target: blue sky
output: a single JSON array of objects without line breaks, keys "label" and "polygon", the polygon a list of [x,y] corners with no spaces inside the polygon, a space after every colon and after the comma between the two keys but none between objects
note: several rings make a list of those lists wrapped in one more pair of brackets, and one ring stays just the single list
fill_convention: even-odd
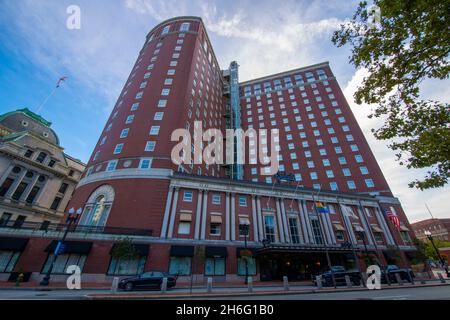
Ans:
[{"label": "blue sky", "polygon": [[[349,48],[335,48],[330,41],[332,32],[343,22],[351,18],[359,1],[291,1],[287,0],[247,1],[118,0],[114,1],[100,0],[83,1],[73,0],[21,0],[17,1],[3,1],[0,13],[0,113],[26,107],[34,111],[50,92],[61,75],[70,77],[41,110],[41,115],[50,121],[67,153],[84,161],[88,160],[112,108],[150,29],[162,20],[179,15],[195,15],[203,18],[221,67],[225,68],[234,59],[240,64],[240,81],[324,61],[328,61],[350,104],[393,191],[400,199],[411,221],[429,217],[424,205],[425,200],[436,218],[450,216],[447,207],[450,187],[422,192],[407,187],[408,182],[423,175],[424,170],[408,170],[397,163],[393,152],[386,147],[386,142],[375,141],[370,132],[370,128],[380,126],[379,120],[370,120],[366,117],[371,106],[357,106],[353,101],[353,93],[365,74],[364,70],[356,70],[348,62]],[[424,86],[424,97],[448,101],[450,94],[449,83],[434,82]],[[66,29],[67,7],[74,4],[81,8],[81,30]]]}]

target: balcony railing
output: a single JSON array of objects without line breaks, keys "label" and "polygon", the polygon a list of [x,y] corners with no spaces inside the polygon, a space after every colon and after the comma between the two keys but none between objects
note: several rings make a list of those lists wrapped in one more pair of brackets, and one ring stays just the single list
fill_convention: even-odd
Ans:
[{"label": "balcony railing", "polygon": [[[153,230],[149,229],[142,229],[119,227],[99,226],[77,225],[70,225],[68,230],[72,233],[95,234],[108,234],[119,235],[142,236],[153,236]],[[25,222],[18,220],[15,221],[0,221],[0,231],[6,229],[11,229],[28,230],[50,232],[54,231],[58,232],[62,232],[66,230],[67,224],[58,224],[42,222]]]}]

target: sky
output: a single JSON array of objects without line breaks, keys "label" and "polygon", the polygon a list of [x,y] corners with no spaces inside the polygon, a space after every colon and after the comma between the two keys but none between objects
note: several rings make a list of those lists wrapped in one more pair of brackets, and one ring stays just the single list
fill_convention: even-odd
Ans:
[{"label": "sky", "polygon": [[[371,106],[355,104],[353,94],[366,73],[364,69],[356,70],[348,61],[350,47],[338,48],[331,43],[332,32],[353,16],[359,1],[349,0],[323,0],[289,1],[261,0],[257,1],[139,0],[24,0],[12,1],[0,0],[0,114],[25,107],[35,112],[52,90],[58,78],[65,75],[68,79],[47,102],[40,114],[51,122],[67,154],[87,162],[119,94],[144,43],[146,34],[158,23],[174,16],[189,15],[202,16],[221,68],[225,69],[233,59],[239,62],[239,80],[243,81],[312,64],[328,61],[371,147],[394,194],[400,199],[410,222],[431,218],[425,207],[425,201],[434,216],[439,218],[450,217],[449,205],[450,187],[422,191],[408,187],[408,182],[424,176],[425,170],[411,170],[399,165],[393,151],[387,148],[387,141],[376,141],[371,132],[371,128],[378,128],[383,120],[367,119]],[[424,85],[422,94],[424,98],[448,101],[450,96],[450,82],[433,81]],[[81,10],[81,29],[66,28],[67,8],[71,5],[78,5]]]}]

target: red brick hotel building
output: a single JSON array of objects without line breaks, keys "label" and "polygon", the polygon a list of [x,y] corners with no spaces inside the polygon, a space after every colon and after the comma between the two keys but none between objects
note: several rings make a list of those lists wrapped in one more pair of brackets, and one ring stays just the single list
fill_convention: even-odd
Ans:
[{"label": "red brick hotel building", "polygon": [[[238,83],[238,64],[233,61],[225,71],[220,68],[202,20],[197,17],[178,17],[162,22],[151,30],[107,122],[66,211],[81,208],[82,212],[76,227],[69,232],[64,253],[57,257],[52,279],[64,280],[67,265],[78,264],[83,271],[83,281],[108,281],[114,276],[132,275],[150,270],[158,270],[180,275],[180,281],[188,279],[192,273],[200,277],[212,277],[219,281],[241,279],[245,273],[245,264],[241,254],[247,237],[247,245],[252,254],[248,262],[248,273],[260,280],[281,279],[285,274],[292,280],[310,279],[311,275],[327,266],[329,257],[331,264],[343,265],[348,268],[364,267],[364,253],[378,257],[382,264],[389,263],[406,264],[414,250],[410,225],[398,199],[394,197],[362,132],[327,62]],[[176,143],[169,140],[174,129],[185,128],[193,134],[195,125],[201,125],[204,131],[210,128],[279,129],[279,172],[291,175],[295,181],[279,182],[272,176],[260,175],[260,164],[231,165],[208,164],[176,165],[171,160],[171,151]],[[31,279],[40,280],[47,269],[57,242],[64,230],[64,226],[50,225],[44,231],[39,228],[0,228],[2,260],[0,277],[6,280],[14,270],[30,272]],[[111,256],[113,246],[125,237],[132,240],[139,254],[136,258],[120,259]],[[398,215],[402,225],[397,229],[385,216],[384,209],[389,209]],[[313,203],[320,201],[330,213],[319,213]],[[393,247],[400,251],[400,259],[395,260],[389,253]]]}]

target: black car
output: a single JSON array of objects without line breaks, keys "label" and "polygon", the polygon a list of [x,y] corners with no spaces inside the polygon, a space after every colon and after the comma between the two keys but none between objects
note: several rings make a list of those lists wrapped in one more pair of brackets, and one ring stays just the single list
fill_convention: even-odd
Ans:
[{"label": "black car", "polygon": [[[351,270],[347,270],[342,266],[331,266],[331,270],[329,269],[326,271],[312,276],[312,280],[315,285],[317,285],[316,280],[316,276],[320,275],[322,278],[322,284],[325,286],[333,286],[333,277],[337,286],[342,285],[346,285],[345,276],[349,276],[350,280],[353,285],[359,286],[361,282],[361,274],[357,271]],[[333,276],[332,275],[332,270],[333,272]]]},{"label": "black car", "polygon": [[148,288],[157,288],[161,290],[163,278],[167,277],[167,288],[175,287],[177,278],[173,276],[171,276],[165,272],[155,271],[150,272],[146,272],[134,277],[127,278],[120,280],[118,288],[124,290],[129,291]]},{"label": "black car", "polygon": [[398,282],[397,281],[395,274],[399,274],[401,280],[405,280],[409,282],[412,282],[412,278],[415,276],[412,270],[408,268],[401,269],[396,265],[387,265],[384,271],[382,268],[381,281],[381,283],[387,283],[386,273],[388,276],[389,282],[394,283]]}]

